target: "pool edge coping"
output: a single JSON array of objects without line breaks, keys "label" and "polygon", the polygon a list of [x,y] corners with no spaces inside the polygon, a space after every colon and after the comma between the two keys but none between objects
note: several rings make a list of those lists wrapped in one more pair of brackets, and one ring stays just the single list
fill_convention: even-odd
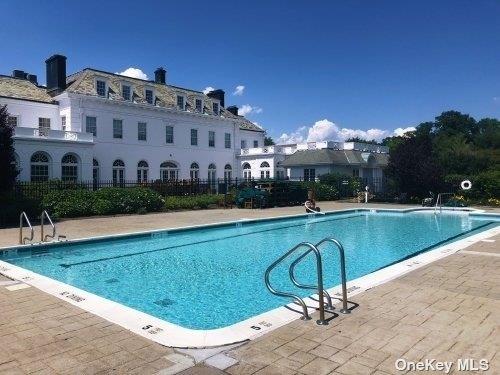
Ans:
[{"label": "pool edge coping", "polygon": [[[111,322],[119,325],[130,331],[163,345],[178,348],[200,348],[219,347],[251,340],[300,318],[300,315],[289,308],[298,308],[293,302],[241,321],[226,327],[208,330],[197,330],[183,327],[97,295],[0,260],[0,274],[4,275],[32,286]],[[421,267],[452,254],[484,239],[500,234],[500,225],[451,242],[352,280],[347,283],[349,298],[355,295],[392,280]],[[241,222],[264,221],[297,217],[311,217],[310,213],[309,214],[285,215],[272,218],[258,219],[241,219],[236,221],[148,231],[134,232],[133,235],[188,229],[210,228],[222,224],[226,226]],[[401,209],[383,208],[358,208],[329,211],[330,215],[360,211],[389,211],[402,213],[421,210],[430,211],[434,209],[417,207]],[[313,313],[317,304],[314,294],[303,299],[310,308],[308,312]],[[459,210],[482,216],[499,216],[494,213],[486,213],[482,210],[462,208]],[[90,237],[95,240],[120,238],[132,234],[118,234],[120,235]],[[18,249],[33,246],[45,246],[51,243],[40,245],[27,245],[4,248],[0,248],[1,251]],[[327,290],[332,296],[341,293],[338,285]],[[66,241],[70,243],[77,243],[90,240],[89,238]],[[445,209],[450,212],[458,209]]]}]

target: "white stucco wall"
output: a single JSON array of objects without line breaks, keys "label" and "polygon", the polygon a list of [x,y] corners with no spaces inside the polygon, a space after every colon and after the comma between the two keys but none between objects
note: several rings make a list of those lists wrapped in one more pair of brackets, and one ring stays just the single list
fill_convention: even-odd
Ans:
[{"label": "white stucco wall", "polygon": [[38,128],[39,124],[39,118],[50,118],[51,128],[57,130],[61,130],[61,121],[59,115],[59,106],[56,104],[52,104],[29,101],[24,101],[0,97],[0,105],[7,105],[7,108],[9,115],[18,117],[18,126],[25,127]]},{"label": "white stucco wall", "polygon": [[[21,169],[19,180],[30,180],[30,157],[36,151],[45,151],[51,158],[50,179],[60,178],[61,172],[60,162],[63,155],[69,152],[75,153],[79,160],[79,180],[92,180],[92,158],[99,162],[99,180],[112,180],[112,164],[117,159],[121,159],[125,164],[125,180],[133,180],[137,179],[137,163],[143,160],[149,164],[148,180],[160,179],[160,163],[167,161],[175,162],[179,168],[179,179],[189,179],[191,163],[196,162],[199,166],[199,179],[208,179],[208,164],[216,164],[216,178],[223,178],[225,166],[229,164],[232,168],[232,177],[242,177],[239,172],[240,160],[235,156],[239,153],[241,138],[246,139],[248,144],[253,146],[253,141],[257,140],[260,147],[264,142],[264,133],[251,131],[242,131],[234,120],[200,114],[173,111],[162,108],[118,102],[105,99],[63,94],[55,97],[59,105],[0,98],[0,104],[7,104],[10,112],[19,117],[19,127],[38,128],[38,117],[51,117],[51,130],[61,130],[61,117],[66,115],[66,131],[86,132],[86,116],[95,117],[97,122],[97,135],[91,144],[71,141],[55,141],[45,137],[26,139],[17,136],[15,143],[16,153]],[[113,137],[113,119],[121,119],[123,126],[123,138],[119,139]],[[145,122],[147,126],[147,141],[138,141],[138,122]],[[174,143],[166,143],[166,125],[174,127]],[[198,129],[198,146],[191,145],[191,129]],[[215,132],[215,147],[208,147],[209,131]],[[225,148],[225,132],[231,135],[231,148]],[[270,160],[271,170],[274,171],[274,162]]]}]

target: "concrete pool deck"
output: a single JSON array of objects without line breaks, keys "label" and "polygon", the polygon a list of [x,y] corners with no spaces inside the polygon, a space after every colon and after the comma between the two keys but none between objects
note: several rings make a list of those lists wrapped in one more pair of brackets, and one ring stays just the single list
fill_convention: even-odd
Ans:
[{"label": "concrete pool deck", "polygon": [[[320,327],[311,322],[296,321],[229,352],[239,363],[226,369],[227,373],[294,373],[315,374],[340,373],[395,373],[393,357],[403,355],[408,359],[420,357],[455,361],[462,356],[490,359],[491,373],[499,370],[500,324],[500,261],[497,236],[495,242],[483,241],[457,253],[351,298],[361,305],[352,315],[336,318],[326,327]],[[0,292],[0,372],[11,373],[174,373],[193,365],[193,361],[180,353],[152,342],[56,298],[19,282],[13,283],[3,278]],[[236,219],[266,217],[302,213],[302,207],[263,210],[215,210],[72,220],[58,223],[59,231],[71,238],[226,221]],[[17,230],[0,230],[1,246],[16,245],[18,234]],[[333,202],[320,203],[324,210],[344,209],[366,205]],[[186,373],[222,373],[215,368],[198,366],[188,369]],[[218,366],[234,362],[219,354],[206,363]],[[372,204],[368,207],[404,208],[400,205]]]}]

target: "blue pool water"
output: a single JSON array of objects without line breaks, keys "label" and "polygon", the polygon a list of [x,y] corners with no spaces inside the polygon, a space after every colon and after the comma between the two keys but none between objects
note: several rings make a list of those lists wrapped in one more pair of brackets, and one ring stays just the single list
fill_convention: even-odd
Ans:
[{"label": "blue pool water", "polygon": [[[457,213],[409,212],[411,213],[352,211],[347,213],[264,221],[182,231],[172,231],[54,246],[34,247],[0,252],[0,259],[188,328],[205,329],[224,327],[290,302],[270,294],[264,286],[264,274],[268,265],[293,246],[302,241],[317,242],[326,237],[333,237],[341,241],[345,248],[348,280],[362,276],[421,251],[425,251],[444,242],[498,225],[498,219]],[[339,284],[338,255],[333,251],[324,251],[325,288]],[[311,291],[293,289],[288,278],[287,267],[294,257],[272,272],[271,280],[277,288],[292,291],[303,296],[310,295]],[[312,257],[297,268],[298,280],[314,283],[314,264]]]}]

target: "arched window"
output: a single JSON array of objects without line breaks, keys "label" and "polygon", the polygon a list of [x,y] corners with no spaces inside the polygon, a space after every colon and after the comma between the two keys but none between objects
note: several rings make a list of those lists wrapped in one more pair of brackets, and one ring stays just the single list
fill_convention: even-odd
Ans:
[{"label": "arched window", "polygon": [[148,178],[148,173],[149,167],[147,162],[143,160],[142,160],[138,163],[137,170],[137,182],[139,183],[143,182],[147,182]]},{"label": "arched window", "polygon": [[199,179],[199,167],[198,163],[194,162],[193,162],[190,167],[190,178],[194,180],[195,179]]},{"label": "arched window", "polygon": [[48,181],[50,176],[49,171],[50,173],[50,159],[48,155],[44,152],[37,152],[32,155],[30,160],[31,172],[31,181],[35,182],[40,181]]},{"label": "arched window", "polygon": [[99,162],[95,159],[93,159],[93,183],[96,188],[99,181],[100,177]]},{"label": "arched window", "polygon": [[214,163],[210,163],[208,167],[208,177],[209,183],[211,186],[215,186],[216,176],[216,166]]},{"label": "arched window", "polygon": [[61,163],[61,181],[69,181],[76,182],[78,178],[78,161],[77,157],[73,154],[67,154],[62,157]]},{"label": "arched window", "polygon": [[172,162],[162,162],[160,166],[160,174],[161,178],[163,181],[172,180],[176,180],[178,179],[179,169],[176,163]]},{"label": "arched window", "polygon": [[113,175],[113,185],[115,186],[119,184],[121,185],[124,184],[125,178],[125,164],[122,160],[118,159],[113,162],[112,177]]},{"label": "arched window", "polygon": [[269,179],[270,177],[270,166],[268,162],[265,161],[260,164],[261,171],[260,169],[260,178],[263,179]]},{"label": "arched window", "polygon": [[231,180],[232,176],[232,168],[230,164],[226,164],[224,168],[224,179],[226,182]]},{"label": "arched window", "polygon": [[242,165],[243,173],[243,178],[246,180],[250,180],[251,178],[251,167],[249,163],[245,163]]}]

